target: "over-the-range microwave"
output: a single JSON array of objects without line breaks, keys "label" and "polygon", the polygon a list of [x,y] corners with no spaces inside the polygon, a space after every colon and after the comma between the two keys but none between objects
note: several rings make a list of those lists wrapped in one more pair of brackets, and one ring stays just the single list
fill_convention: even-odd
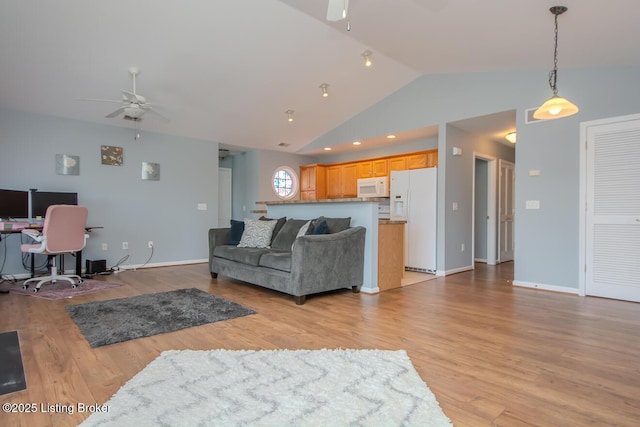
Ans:
[{"label": "over-the-range microwave", "polygon": [[362,178],[357,180],[357,198],[380,197],[389,197],[388,177],[378,177],[374,178]]}]

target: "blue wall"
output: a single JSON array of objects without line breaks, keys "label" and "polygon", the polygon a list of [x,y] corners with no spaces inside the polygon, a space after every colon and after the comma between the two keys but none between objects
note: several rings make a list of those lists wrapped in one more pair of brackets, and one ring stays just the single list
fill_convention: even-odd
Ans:
[{"label": "blue wall", "polygon": [[[150,133],[141,130],[141,138],[134,141],[132,129],[97,124],[9,110],[0,110],[0,188],[24,190],[34,188],[44,191],[66,191],[78,193],[79,203],[89,208],[89,225],[105,227],[92,232],[83,256],[89,259],[106,259],[109,267],[128,253],[121,249],[123,240],[129,243],[130,258],[127,264],[136,265],[144,263],[151,253],[146,241],[153,240],[155,248],[149,265],[158,265],[206,260],[208,256],[207,230],[217,223],[218,163],[218,143]],[[0,251],[6,251],[7,258],[2,275],[25,274],[19,250],[20,235],[10,235],[0,247]],[[55,170],[55,154],[67,154],[80,156],[80,176],[56,175]],[[124,161],[122,166],[101,165],[101,145],[123,146]],[[141,162],[160,163],[160,181],[149,181],[141,179]],[[207,211],[197,210],[198,203],[207,203]],[[108,251],[102,251],[102,243],[107,243]]]}]

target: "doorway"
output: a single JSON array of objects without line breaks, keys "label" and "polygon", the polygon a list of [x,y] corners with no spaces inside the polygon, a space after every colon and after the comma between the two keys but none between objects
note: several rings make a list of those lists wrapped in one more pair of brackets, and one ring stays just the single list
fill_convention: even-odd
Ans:
[{"label": "doorway", "polygon": [[497,262],[497,236],[496,193],[497,183],[496,179],[497,159],[494,157],[477,153],[474,152],[473,175],[473,208],[472,235],[473,239],[472,248],[473,249],[472,260],[480,262],[485,262],[489,265],[495,265]]},{"label": "doorway", "polygon": [[223,228],[229,226],[232,215],[232,169],[228,168],[219,168],[218,177],[218,222],[218,227]]}]

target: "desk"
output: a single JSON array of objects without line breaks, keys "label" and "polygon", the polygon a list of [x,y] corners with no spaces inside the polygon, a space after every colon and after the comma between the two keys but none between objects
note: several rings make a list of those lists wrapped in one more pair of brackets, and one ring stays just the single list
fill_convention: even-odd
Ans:
[{"label": "desk", "polygon": [[[82,250],[76,252],[76,267],[75,265],[76,274],[80,276],[82,275]],[[5,229],[3,226],[0,230],[0,234],[22,234],[22,228],[16,229]],[[33,254],[31,254],[31,277],[35,277],[35,265],[34,258]],[[35,230],[42,232],[43,226],[40,225],[36,226],[32,225],[24,228],[28,229]],[[98,226],[88,226],[84,228],[88,233],[95,229],[101,229],[104,227]]]}]

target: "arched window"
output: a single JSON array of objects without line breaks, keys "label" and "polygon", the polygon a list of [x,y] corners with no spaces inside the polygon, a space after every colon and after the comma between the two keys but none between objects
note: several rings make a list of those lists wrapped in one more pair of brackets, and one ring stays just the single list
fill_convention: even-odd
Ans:
[{"label": "arched window", "polygon": [[277,196],[282,199],[291,199],[298,193],[298,178],[296,173],[290,168],[286,166],[281,166],[275,170],[272,180],[272,188]]}]

